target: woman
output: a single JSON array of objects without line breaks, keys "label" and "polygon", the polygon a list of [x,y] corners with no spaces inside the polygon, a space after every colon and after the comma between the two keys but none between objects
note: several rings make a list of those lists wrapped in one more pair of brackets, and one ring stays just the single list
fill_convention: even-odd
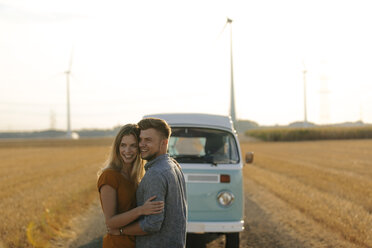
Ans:
[{"label": "woman", "polygon": [[[133,124],[127,124],[121,128],[116,137],[112,146],[111,153],[105,167],[101,171],[97,184],[100,195],[101,204],[105,218],[106,224],[108,230],[120,229],[122,227],[131,223],[142,215],[158,214],[162,212],[165,204],[161,201],[152,201],[156,196],[149,198],[144,205],[136,207],[136,200],[135,196],[137,187],[144,174],[143,162],[139,155],[139,149],[138,144],[140,131],[137,125]],[[103,248],[123,247],[135,248],[135,237],[126,235],[113,235],[107,234],[103,240]]]}]

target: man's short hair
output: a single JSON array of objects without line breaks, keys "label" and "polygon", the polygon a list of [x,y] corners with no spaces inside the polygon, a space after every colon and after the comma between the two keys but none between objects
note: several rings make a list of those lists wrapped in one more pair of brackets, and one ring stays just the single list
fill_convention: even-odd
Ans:
[{"label": "man's short hair", "polygon": [[138,122],[138,125],[141,130],[146,130],[152,128],[153,128],[159,132],[164,138],[169,139],[169,138],[171,134],[171,129],[170,127],[165,120],[157,118],[149,117],[150,118],[145,118]]}]

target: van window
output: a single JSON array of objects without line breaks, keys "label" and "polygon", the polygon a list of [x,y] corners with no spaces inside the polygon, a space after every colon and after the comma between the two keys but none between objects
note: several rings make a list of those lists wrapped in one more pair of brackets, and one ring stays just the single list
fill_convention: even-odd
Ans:
[{"label": "van window", "polygon": [[187,128],[173,127],[168,147],[168,153],[180,163],[202,163],[225,164],[235,164],[239,162],[237,146],[234,136],[228,132],[219,130],[202,128]]}]

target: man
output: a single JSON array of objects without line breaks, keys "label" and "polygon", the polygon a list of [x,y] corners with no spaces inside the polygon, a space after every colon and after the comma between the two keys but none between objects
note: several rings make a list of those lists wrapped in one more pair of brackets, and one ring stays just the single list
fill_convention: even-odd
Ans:
[{"label": "man", "polygon": [[143,216],[137,221],[121,229],[121,232],[129,235],[138,235],[136,238],[136,248],[156,247],[173,248],[181,248],[185,247],[186,239],[186,228],[187,212],[186,191],[184,176],[180,167],[167,153],[168,141],[171,133],[171,129],[165,121],[157,118],[145,118],[138,123],[141,130],[139,147],[142,158],[148,161],[145,167],[146,173],[138,187],[136,196],[137,198],[137,205],[143,205],[147,198],[153,196],[157,196],[156,201],[164,201],[164,211],[160,214]]}]

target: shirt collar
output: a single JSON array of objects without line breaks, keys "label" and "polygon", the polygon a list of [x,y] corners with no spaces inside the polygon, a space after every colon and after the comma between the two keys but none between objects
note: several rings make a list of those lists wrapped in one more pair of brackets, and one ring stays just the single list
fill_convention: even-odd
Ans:
[{"label": "shirt collar", "polygon": [[145,164],[145,169],[146,171],[150,168],[157,162],[165,159],[169,157],[169,155],[167,154],[163,154],[161,155],[160,155],[154,159],[150,161]]}]

